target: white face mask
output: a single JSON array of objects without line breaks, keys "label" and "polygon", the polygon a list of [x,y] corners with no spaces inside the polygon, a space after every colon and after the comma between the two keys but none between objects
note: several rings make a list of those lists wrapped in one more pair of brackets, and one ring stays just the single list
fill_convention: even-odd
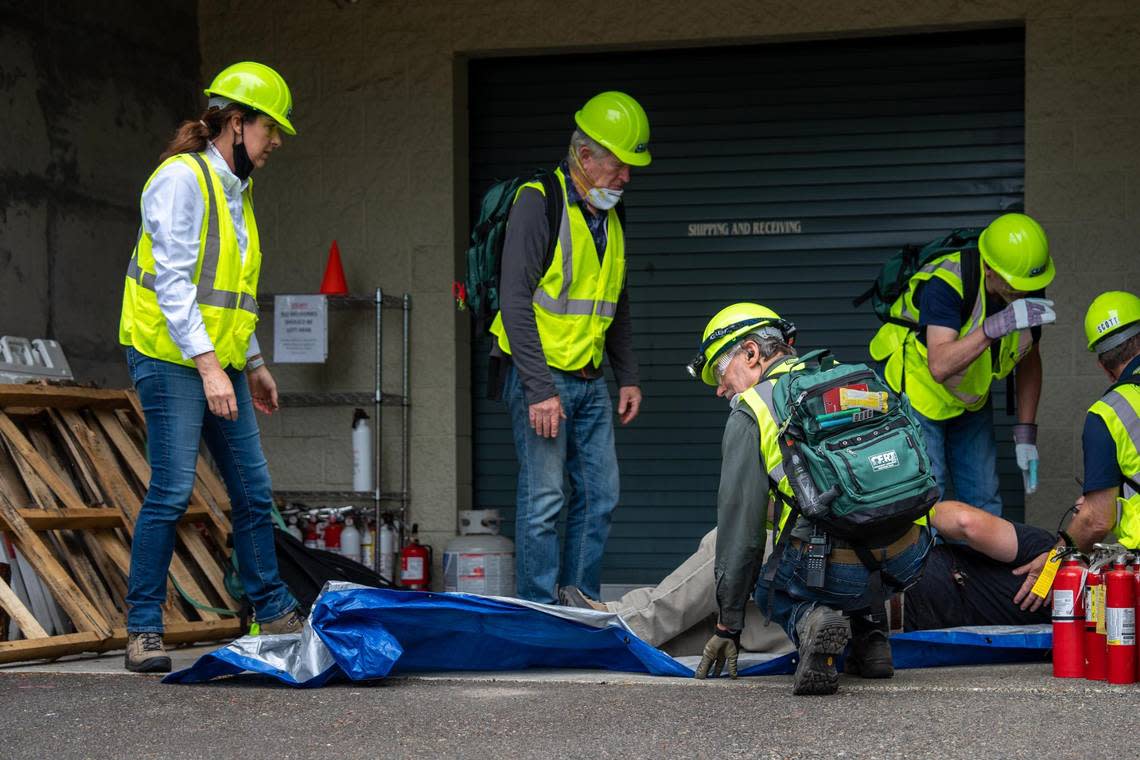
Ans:
[{"label": "white face mask", "polygon": [[591,205],[600,210],[609,210],[618,204],[622,200],[623,190],[618,190],[607,188],[592,187],[586,194],[587,200]]}]

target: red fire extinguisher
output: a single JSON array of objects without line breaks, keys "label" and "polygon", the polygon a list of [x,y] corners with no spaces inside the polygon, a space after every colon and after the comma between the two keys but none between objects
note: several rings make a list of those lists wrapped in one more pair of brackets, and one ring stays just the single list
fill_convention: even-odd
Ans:
[{"label": "red fire extinguisher", "polygon": [[1073,552],[1065,559],[1053,582],[1052,615],[1053,649],[1053,675],[1059,678],[1078,678],[1084,676],[1084,631],[1083,586],[1086,575],[1082,556]]},{"label": "red fire extinguisher", "polygon": [[1125,555],[1119,555],[1116,560],[1112,570],[1105,574],[1106,595],[1107,679],[1109,683],[1120,684],[1135,683],[1137,675],[1135,629],[1136,584],[1134,573],[1126,564]]},{"label": "red fire extinguisher", "polygon": [[[1136,583],[1136,612],[1140,613],[1140,555],[1136,555],[1132,568]],[[1137,680],[1140,681],[1140,650],[1138,650],[1137,659]],[[1135,616],[1134,621],[1138,618]]]},{"label": "red fire extinguisher", "polygon": [[431,553],[430,547],[420,544],[418,538],[418,524],[413,524],[410,540],[400,551],[400,565],[401,569],[400,580],[401,586],[408,589],[427,589],[430,585]]},{"label": "red fire extinguisher", "polygon": [[1107,654],[1105,634],[1097,632],[1098,624],[1104,613],[1098,594],[1102,594],[1103,575],[1100,563],[1094,561],[1090,566],[1086,582],[1084,598],[1085,622],[1084,661],[1084,677],[1089,680],[1105,681],[1107,675]]}]

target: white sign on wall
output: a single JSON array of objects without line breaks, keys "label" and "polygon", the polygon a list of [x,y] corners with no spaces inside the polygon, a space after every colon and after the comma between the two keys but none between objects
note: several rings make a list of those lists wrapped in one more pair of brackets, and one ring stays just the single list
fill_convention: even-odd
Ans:
[{"label": "white sign on wall", "polygon": [[327,358],[328,345],[327,298],[323,295],[276,295],[274,311],[274,354],[273,359],[275,363],[324,363]]}]

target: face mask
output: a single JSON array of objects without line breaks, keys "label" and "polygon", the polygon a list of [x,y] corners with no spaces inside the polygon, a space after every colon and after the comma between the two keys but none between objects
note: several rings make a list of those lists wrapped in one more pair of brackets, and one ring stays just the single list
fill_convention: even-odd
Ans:
[{"label": "face mask", "polygon": [[233,148],[234,174],[242,181],[248,179],[254,168],[254,164],[251,160],[244,144],[244,123],[242,129],[238,136],[243,140],[240,143],[235,141]]},{"label": "face mask", "polygon": [[[601,210],[609,210],[618,204],[622,200],[623,190],[617,190],[596,186],[590,188],[586,194],[586,200],[595,208]],[[575,152],[574,156],[577,166],[581,173],[591,184],[595,182],[583,165]]]},{"label": "face mask", "polygon": [[593,187],[587,192],[586,197],[589,203],[596,208],[600,210],[609,210],[618,204],[622,200],[623,191],[606,188]]}]

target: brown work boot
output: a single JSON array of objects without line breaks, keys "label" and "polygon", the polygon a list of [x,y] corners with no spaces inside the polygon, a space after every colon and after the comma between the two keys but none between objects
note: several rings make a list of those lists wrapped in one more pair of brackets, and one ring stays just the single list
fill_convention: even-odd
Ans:
[{"label": "brown work boot", "polygon": [[129,633],[125,657],[125,668],[133,672],[148,673],[168,673],[171,669],[171,660],[164,647],[161,633],[153,632]]},{"label": "brown work boot", "polygon": [[559,604],[566,607],[585,609],[590,609],[607,613],[608,609],[606,605],[591,598],[575,586],[567,586],[559,588]]},{"label": "brown work boot", "polygon": [[798,695],[833,695],[838,689],[838,676],[836,660],[846,647],[851,635],[850,623],[842,613],[822,605],[817,605],[796,625],[799,640],[798,655],[799,659],[793,682],[793,694]]},{"label": "brown work boot", "polygon": [[260,624],[259,628],[262,635],[286,634],[298,633],[302,630],[305,619],[301,614],[298,608],[294,608],[292,611],[272,621]]}]

